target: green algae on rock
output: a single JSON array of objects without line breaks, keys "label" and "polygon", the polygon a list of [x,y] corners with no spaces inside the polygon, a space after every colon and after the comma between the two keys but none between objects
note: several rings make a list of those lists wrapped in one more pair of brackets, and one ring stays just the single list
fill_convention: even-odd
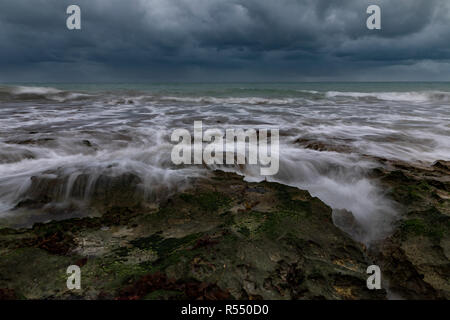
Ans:
[{"label": "green algae on rock", "polygon": [[[385,290],[369,291],[366,286],[366,268],[373,263],[365,253],[365,248],[333,225],[331,208],[305,191],[275,183],[248,183],[235,174],[214,171],[209,178],[197,178],[192,187],[154,205],[143,202],[130,201],[128,206],[105,205],[106,197],[94,197],[88,208],[94,208],[102,215],[36,224],[30,229],[0,229],[0,287],[4,292],[28,299],[267,299],[384,299]],[[82,290],[69,291],[66,287],[66,268],[72,264],[80,265]],[[127,184],[112,184],[107,194],[128,193]]]},{"label": "green algae on rock", "polygon": [[402,216],[398,222],[394,233],[378,245],[376,256],[384,273],[390,280],[390,288],[401,294],[404,298],[415,299],[450,299],[450,293],[450,161],[437,161],[432,166],[420,165],[414,165],[398,161],[387,161],[384,168],[376,170],[376,174],[391,196],[401,207]]}]

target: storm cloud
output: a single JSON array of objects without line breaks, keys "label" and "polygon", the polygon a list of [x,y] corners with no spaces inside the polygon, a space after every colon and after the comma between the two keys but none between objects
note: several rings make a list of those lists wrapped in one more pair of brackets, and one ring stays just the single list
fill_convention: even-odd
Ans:
[{"label": "storm cloud", "polygon": [[[448,80],[450,75],[450,4],[448,0],[128,0],[0,0],[0,82],[20,81],[43,82],[74,81],[78,82],[89,81],[288,81],[351,80]],[[82,30],[71,31],[66,28],[66,9],[71,3],[81,6]],[[382,30],[368,30],[366,26],[366,9],[371,4],[380,5],[382,12]]]}]

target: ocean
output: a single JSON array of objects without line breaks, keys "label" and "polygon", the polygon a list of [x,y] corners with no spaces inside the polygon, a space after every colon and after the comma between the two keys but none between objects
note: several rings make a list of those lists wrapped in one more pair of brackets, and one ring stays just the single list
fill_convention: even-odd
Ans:
[{"label": "ocean", "polygon": [[[450,160],[450,83],[340,83],[257,83],[85,84],[5,84],[0,86],[0,225],[28,225],[33,222],[43,222],[50,218],[36,210],[20,210],[17,205],[27,198],[32,179],[43,177],[57,177],[61,183],[57,197],[59,204],[88,199],[98,177],[132,173],[143,179],[142,187],[147,197],[154,199],[165,197],[188,186],[192,177],[202,176],[214,169],[236,172],[250,181],[270,180],[307,190],[333,208],[350,210],[357,220],[366,227],[366,233],[361,241],[371,241],[385,237],[398,213],[394,205],[386,196],[386,192],[369,175],[369,171],[379,165],[378,159],[388,159],[429,165],[437,160]],[[174,129],[185,128],[192,132],[194,121],[202,120],[204,128],[280,129],[279,171],[275,176],[262,177],[256,165],[240,166],[173,165],[170,156],[173,145],[169,138]],[[89,180],[82,192],[73,190],[74,183],[79,175],[89,175]]]}]

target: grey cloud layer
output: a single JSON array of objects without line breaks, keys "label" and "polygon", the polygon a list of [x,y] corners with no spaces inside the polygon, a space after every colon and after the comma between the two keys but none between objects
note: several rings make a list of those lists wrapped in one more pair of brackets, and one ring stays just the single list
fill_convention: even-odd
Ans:
[{"label": "grey cloud layer", "polygon": [[[450,74],[450,6],[447,0],[133,0],[126,1],[118,0],[0,0],[0,69],[0,81],[58,81],[181,80],[312,80],[333,79],[385,80],[393,74],[398,80],[446,80]],[[370,31],[365,28],[366,9],[369,4],[379,4],[382,9],[382,31]],[[70,31],[65,28],[66,9],[69,4],[78,4],[82,10],[82,31]]]}]

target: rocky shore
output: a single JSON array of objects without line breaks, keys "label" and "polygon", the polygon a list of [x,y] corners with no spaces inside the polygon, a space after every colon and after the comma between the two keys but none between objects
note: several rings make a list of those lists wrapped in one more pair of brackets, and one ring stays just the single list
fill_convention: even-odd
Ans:
[{"label": "rocky shore", "polygon": [[377,245],[374,251],[385,275],[390,280],[390,288],[400,293],[404,298],[413,299],[450,299],[450,161],[437,161],[431,166],[412,165],[401,162],[383,161],[385,166],[374,171],[374,175],[378,177],[383,185],[389,190],[389,194],[400,206],[401,218],[396,225],[395,232],[385,240]]},{"label": "rocky shore", "polygon": [[[236,174],[214,171],[207,177],[193,179],[190,187],[158,202],[147,200],[139,191],[140,178],[129,173],[113,178],[102,177],[93,188],[92,197],[78,218],[61,219],[66,211],[76,210],[71,207],[60,208],[47,205],[61,196],[59,180],[53,175],[33,180],[28,199],[18,204],[17,209],[41,210],[46,218],[57,217],[62,220],[44,223],[37,221],[30,227],[0,228],[0,299],[387,299],[393,294],[410,299],[448,299],[450,295],[450,236],[450,162],[439,161],[430,166],[415,165],[377,158],[380,167],[371,170],[371,178],[384,186],[387,193],[398,205],[401,215],[391,236],[367,248],[353,239],[333,223],[331,208],[305,191],[272,182],[249,183]],[[366,286],[366,268],[373,264],[380,265],[386,290],[368,290]],[[74,264],[81,267],[81,290],[67,290],[67,267]],[[74,183],[72,198],[85,189],[88,179],[81,176]]]}]

